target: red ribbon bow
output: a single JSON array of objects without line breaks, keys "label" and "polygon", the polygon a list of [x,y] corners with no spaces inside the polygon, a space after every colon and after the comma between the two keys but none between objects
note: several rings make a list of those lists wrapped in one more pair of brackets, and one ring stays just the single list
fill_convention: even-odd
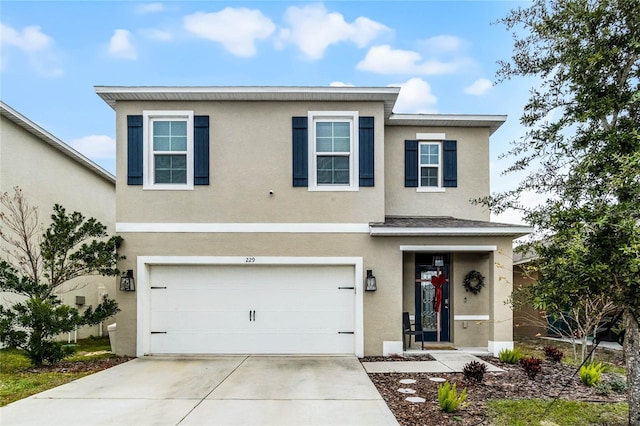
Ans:
[{"label": "red ribbon bow", "polygon": [[434,308],[435,312],[440,312],[441,303],[442,299],[442,289],[446,280],[443,274],[439,275],[435,275],[431,277],[431,283],[435,288],[435,304]]}]

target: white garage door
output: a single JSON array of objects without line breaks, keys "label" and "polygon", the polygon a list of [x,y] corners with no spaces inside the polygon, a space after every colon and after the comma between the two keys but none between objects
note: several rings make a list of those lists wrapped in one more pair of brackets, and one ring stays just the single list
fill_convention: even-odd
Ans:
[{"label": "white garage door", "polygon": [[235,354],[239,353],[272,354],[354,354],[354,313],[355,299],[353,266],[313,266],[218,265],[214,266],[152,266],[150,273],[150,354]]}]

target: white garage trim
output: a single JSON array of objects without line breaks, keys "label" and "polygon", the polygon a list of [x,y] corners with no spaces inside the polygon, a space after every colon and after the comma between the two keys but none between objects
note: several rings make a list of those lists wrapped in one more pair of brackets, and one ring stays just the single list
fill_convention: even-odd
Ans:
[{"label": "white garage trim", "polygon": [[355,350],[355,355],[359,357],[364,356],[363,311],[363,257],[256,257],[250,256],[246,257],[228,256],[138,256],[137,261],[137,341],[136,356],[140,357],[150,354],[151,311],[150,300],[150,287],[149,276],[150,268],[154,265],[232,265],[240,266],[245,265],[249,268],[253,265],[345,265],[354,266],[355,304],[355,328],[354,332]]}]

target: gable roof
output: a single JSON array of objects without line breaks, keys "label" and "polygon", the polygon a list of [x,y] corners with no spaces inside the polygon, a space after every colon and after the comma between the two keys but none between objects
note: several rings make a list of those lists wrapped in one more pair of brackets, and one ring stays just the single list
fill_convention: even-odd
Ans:
[{"label": "gable roof", "polygon": [[17,125],[31,134],[64,154],[81,165],[114,185],[116,181],[115,176],[110,173],[65,143],[12,108],[0,100],[0,115]]}]

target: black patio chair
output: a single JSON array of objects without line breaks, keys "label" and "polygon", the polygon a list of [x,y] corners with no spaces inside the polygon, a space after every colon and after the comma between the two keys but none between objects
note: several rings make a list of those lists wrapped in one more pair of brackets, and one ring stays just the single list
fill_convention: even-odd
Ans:
[{"label": "black patio chair", "polygon": [[[421,342],[422,344],[422,350],[424,350],[424,335],[422,330],[416,330],[414,325],[413,329],[410,322],[410,317],[408,312],[403,312],[403,349],[405,352],[407,348],[405,336],[408,335],[409,337],[409,348],[411,345],[411,336],[418,336],[418,335],[422,336]],[[417,339],[413,339],[417,342]]]}]

